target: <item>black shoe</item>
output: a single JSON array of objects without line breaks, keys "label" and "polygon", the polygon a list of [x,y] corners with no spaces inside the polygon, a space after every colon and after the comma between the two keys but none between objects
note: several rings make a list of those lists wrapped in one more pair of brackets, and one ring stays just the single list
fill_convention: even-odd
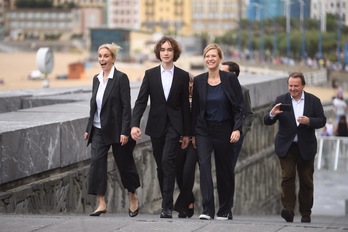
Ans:
[{"label": "black shoe", "polygon": [[139,208],[138,207],[135,211],[131,211],[129,208],[129,216],[132,217],[136,217],[137,216],[139,212]]},{"label": "black shoe", "polygon": [[160,218],[172,218],[172,210],[168,209],[162,209],[162,211],[160,215]]},{"label": "black shoe", "polygon": [[96,211],[90,214],[90,216],[101,216],[99,215],[103,214],[107,212],[107,209],[104,209],[106,210]]},{"label": "black shoe", "polygon": [[228,213],[224,213],[226,214],[218,214],[216,218],[218,220],[228,220]]},{"label": "black shoe", "polygon": [[302,216],[301,221],[303,223],[310,223],[311,221],[311,217],[309,216]]},{"label": "black shoe", "polygon": [[194,208],[188,208],[187,213],[186,214],[188,218],[191,218],[193,216],[194,212]]},{"label": "black shoe", "polygon": [[281,211],[281,215],[286,221],[287,222],[293,222],[294,216],[294,215],[289,209],[283,208],[282,213]]},{"label": "black shoe", "polygon": [[180,212],[179,211],[178,218],[186,218],[187,216],[185,212]]},{"label": "black shoe", "polygon": [[228,220],[232,220],[233,218],[232,211],[230,211],[228,215]]}]

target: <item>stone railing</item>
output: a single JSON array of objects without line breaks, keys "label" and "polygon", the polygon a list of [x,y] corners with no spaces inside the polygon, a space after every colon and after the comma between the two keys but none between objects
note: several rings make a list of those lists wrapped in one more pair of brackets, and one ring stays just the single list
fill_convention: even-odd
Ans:
[{"label": "stone railing", "polygon": [[[19,92],[11,93],[17,106],[6,107],[16,109],[0,114],[0,212],[5,213],[88,213],[94,210],[95,204],[95,197],[87,195],[87,181],[89,166],[90,151],[82,137],[86,124],[89,109],[90,87],[76,89],[54,90],[48,89],[23,93]],[[273,140],[276,128],[263,126],[263,116],[276,96],[287,91],[286,76],[272,76],[268,75],[250,76],[246,75],[239,81],[250,89],[252,103],[255,113],[255,118],[251,131],[247,134],[242,151],[236,169],[236,197],[234,209],[235,214],[269,214],[278,213],[281,206],[279,200],[280,172],[276,157],[273,153]],[[156,176],[156,167],[152,154],[152,149],[148,137],[144,136],[135,148],[134,156],[140,177],[142,187],[137,190],[141,211],[145,213],[157,213],[160,208],[161,197]],[[107,197],[109,212],[128,212],[128,200],[127,193],[123,188],[119,178],[117,168],[110,153],[108,165],[109,174],[108,179]],[[196,182],[193,190],[196,197],[196,208],[200,209],[199,171],[197,164],[196,175]],[[132,102],[136,99],[139,83],[132,83]],[[0,97],[8,102],[12,102],[5,92]],[[145,125],[147,113],[143,118],[141,128]],[[27,106],[35,106],[34,108],[23,107],[25,101]],[[57,104],[47,105],[55,100]]]}]

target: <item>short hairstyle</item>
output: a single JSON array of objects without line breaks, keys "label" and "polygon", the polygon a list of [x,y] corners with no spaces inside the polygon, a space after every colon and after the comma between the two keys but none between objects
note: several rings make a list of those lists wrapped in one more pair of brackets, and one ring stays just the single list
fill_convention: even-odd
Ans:
[{"label": "short hairstyle", "polygon": [[161,46],[166,42],[169,42],[171,45],[174,51],[174,55],[173,60],[174,62],[178,60],[180,56],[182,51],[181,48],[176,40],[170,37],[166,36],[164,36],[158,41],[154,48],[154,52],[158,60],[162,61],[160,57]]},{"label": "short hairstyle", "polygon": [[100,45],[98,49],[98,53],[100,49],[105,48],[109,50],[110,51],[113,58],[116,59],[118,53],[121,48],[121,47],[114,43],[107,43]]},{"label": "short hairstyle", "polygon": [[205,57],[207,52],[213,49],[216,49],[218,52],[219,58],[222,59],[223,59],[223,53],[221,48],[218,44],[214,43],[210,43],[212,44],[208,44],[204,49],[203,53],[203,57]]},{"label": "short hairstyle", "polygon": [[303,86],[305,86],[306,83],[305,80],[304,76],[302,72],[293,72],[289,74],[288,81],[289,83],[289,79],[292,78],[300,78]]},{"label": "short hairstyle", "polygon": [[223,64],[221,65],[227,65],[228,67],[229,72],[234,72],[238,78],[240,72],[240,68],[238,64],[232,61],[225,61],[221,63]]}]

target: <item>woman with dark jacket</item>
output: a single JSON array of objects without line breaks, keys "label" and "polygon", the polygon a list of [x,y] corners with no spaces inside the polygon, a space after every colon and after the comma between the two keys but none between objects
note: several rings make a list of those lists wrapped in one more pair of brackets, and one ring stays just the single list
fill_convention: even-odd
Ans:
[{"label": "woman with dark jacket", "polygon": [[198,218],[208,220],[214,218],[215,213],[214,196],[214,192],[211,169],[211,158],[212,152],[214,152],[219,203],[219,208],[217,215],[217,220],[227,220],[232,206],[231,196],[233,187],[234,169],[232,163],[234,159],[234,143],[239,140],[242,128],[243,110],[244,102],[241,87],[238,80],[233,73],[226,72],[219,70],[219,65],[223,57],[221,48],[216,44],[209,44],[204,50],[203,58],[208,71],[199,75],[194,78],[192,104],[192,112],[193,144],[197,149],[198,159],[200,170],[200,185],[202,196],[203,212]]},{"label": "woman with dark jacket", "polygon": [[111,44],[104,44],[99,47],[98,52],[98,61],[102,69],[99,75],[96,75],[93,79],[92,96],[90,102],[90,114],[84,138],[87,142],[88,146],[91,142],[91,160],[88,189],[88,193],[97,196],[98,204],[97,209],[89,216],[97,216],[107,212],[107,204],[105,200],[105,196],[107,185],[107,162],[108,152],[111,145],[114,158],[121,176],[121,181],[124,187],[128,190],[130,206],[129,207],[129,217],[135,217],[138,213],[138,198],[135,192],[140,185],[139,177],[135,165],[133,157],[133,150],[136,142],[129,137],[130,133],[131,108],[130,101],[130,88],[128,76],[124,73],[117,70],[114,65],[120,47],[113,43]]}]

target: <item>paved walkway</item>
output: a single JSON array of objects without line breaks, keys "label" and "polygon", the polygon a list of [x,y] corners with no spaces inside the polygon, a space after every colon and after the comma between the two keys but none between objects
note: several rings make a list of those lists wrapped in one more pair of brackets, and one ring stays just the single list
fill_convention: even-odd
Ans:
[{"label": "paved walkway", "polygon": [[80,232],[103,232],[126,231],[152,232],[157,231],[203,232],[210,231],[216,232],[221,231],[263,232],[295,232],[331,231],[329,232],[342,231],[348,231],[348,216],[345,211],[345,200],[348,199],[348,172],[321,171],[315,171],[314,179],[315,183],[315,200],[312,217],[312,224],[300,223],[300,218],[297,214],[293,223],[287,223],[278,215],[263,215],[253,216],[235,215],[233,221],[219,221],[217,220],[205,221],[198,219],[198,212],[190,219],[179,219],[175,213],[173,219],[160,219],[159,215],[141,214],[134,218],[130,218],[127,214],[106,214],[99,217],[90,217],[87,215],[63,214],[59,215],[28,215],[0,214],[0,232],[68,232],[73,231]]}]

